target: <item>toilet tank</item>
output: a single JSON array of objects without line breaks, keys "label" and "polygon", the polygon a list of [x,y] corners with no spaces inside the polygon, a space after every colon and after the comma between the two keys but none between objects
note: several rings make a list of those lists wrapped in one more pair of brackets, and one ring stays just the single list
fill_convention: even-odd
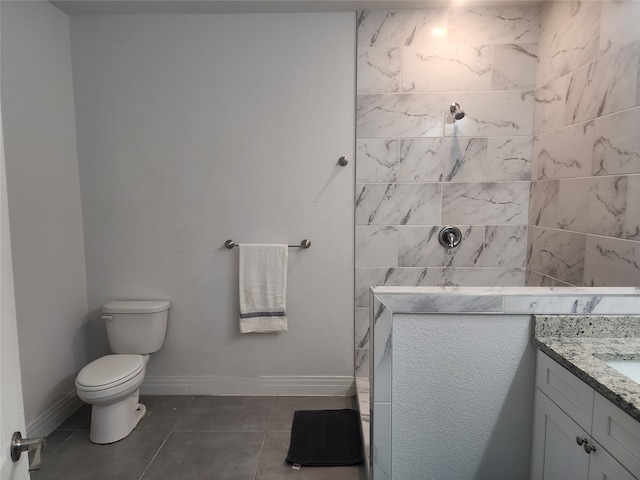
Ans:
[{"label": "toilet tank", "polygon": [[158,351],[163,346],[167,327],[168,311],[170,307],[170,302],[165,300],[138,300],[134,301],[112,301],[103,306],[103,311],[109,343],[113,353],[146,354]]}]

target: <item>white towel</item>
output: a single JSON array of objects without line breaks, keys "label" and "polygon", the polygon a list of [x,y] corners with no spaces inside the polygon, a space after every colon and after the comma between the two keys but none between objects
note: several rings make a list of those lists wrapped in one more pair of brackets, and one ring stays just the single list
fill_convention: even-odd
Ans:
[{"label": "white towel", "polygon": [[239,282],[240,304],[240,329],[241,333],[282,331],[287,330],[286,303],[286,289],[288,249],[287,245],[281,245],[239,244]]}]

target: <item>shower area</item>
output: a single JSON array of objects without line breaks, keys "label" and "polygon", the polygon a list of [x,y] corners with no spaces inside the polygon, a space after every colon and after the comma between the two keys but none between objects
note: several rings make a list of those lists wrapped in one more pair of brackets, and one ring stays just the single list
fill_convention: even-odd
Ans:
[{"label": "shower area", "polygon": [[[355,247],[355,377],[369,376],[369,286],[640,286],[640,140],[634,132],[640,120],[639,56],[640,35],[632,25],[640,18],[640,5],[636,2],[546,2],[532,6],[458,7],[411,10],[359,12],[357,22],[357,89]],[[454,249],[440,244],[439,235],[445,225],[459,228],[462,240]]]}]

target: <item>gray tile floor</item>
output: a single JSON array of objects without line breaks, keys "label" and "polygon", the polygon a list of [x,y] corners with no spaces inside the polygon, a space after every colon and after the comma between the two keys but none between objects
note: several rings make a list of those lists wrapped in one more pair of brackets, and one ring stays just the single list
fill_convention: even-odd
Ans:
[{"label": "gray tile floor", "polygon": [[147,413],[133,432],[124,440],[108,445],[94,445],[89,441],[90,407],[86,404],[49,436],[43,454],[43,465],[41,471],[32,473],[31,480],[113,480],[187,480],[191,479],[240,480],[269,480],[288,479],[311,480],[364,480],[363,466],[337,467],[304,467],[295,471],[285,460],[289,445],[291,424],[294,410],[358,408],[353,397],[239,397],[167,396],[147,396],[140,399],[147,407]]}]

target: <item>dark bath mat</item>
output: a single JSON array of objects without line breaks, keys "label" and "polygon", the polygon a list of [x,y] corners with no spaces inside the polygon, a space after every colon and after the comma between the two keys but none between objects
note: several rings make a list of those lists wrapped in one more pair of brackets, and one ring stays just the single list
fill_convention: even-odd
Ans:
[{"label": "dark bath mat", "polygon": [[290,446],[286,460],[291,463],[309,466],[344,466],[357,464],[363,462],[363,450],[358,411],[350,409],[340,410],[319,410],[295,411],[292,425]]}]

